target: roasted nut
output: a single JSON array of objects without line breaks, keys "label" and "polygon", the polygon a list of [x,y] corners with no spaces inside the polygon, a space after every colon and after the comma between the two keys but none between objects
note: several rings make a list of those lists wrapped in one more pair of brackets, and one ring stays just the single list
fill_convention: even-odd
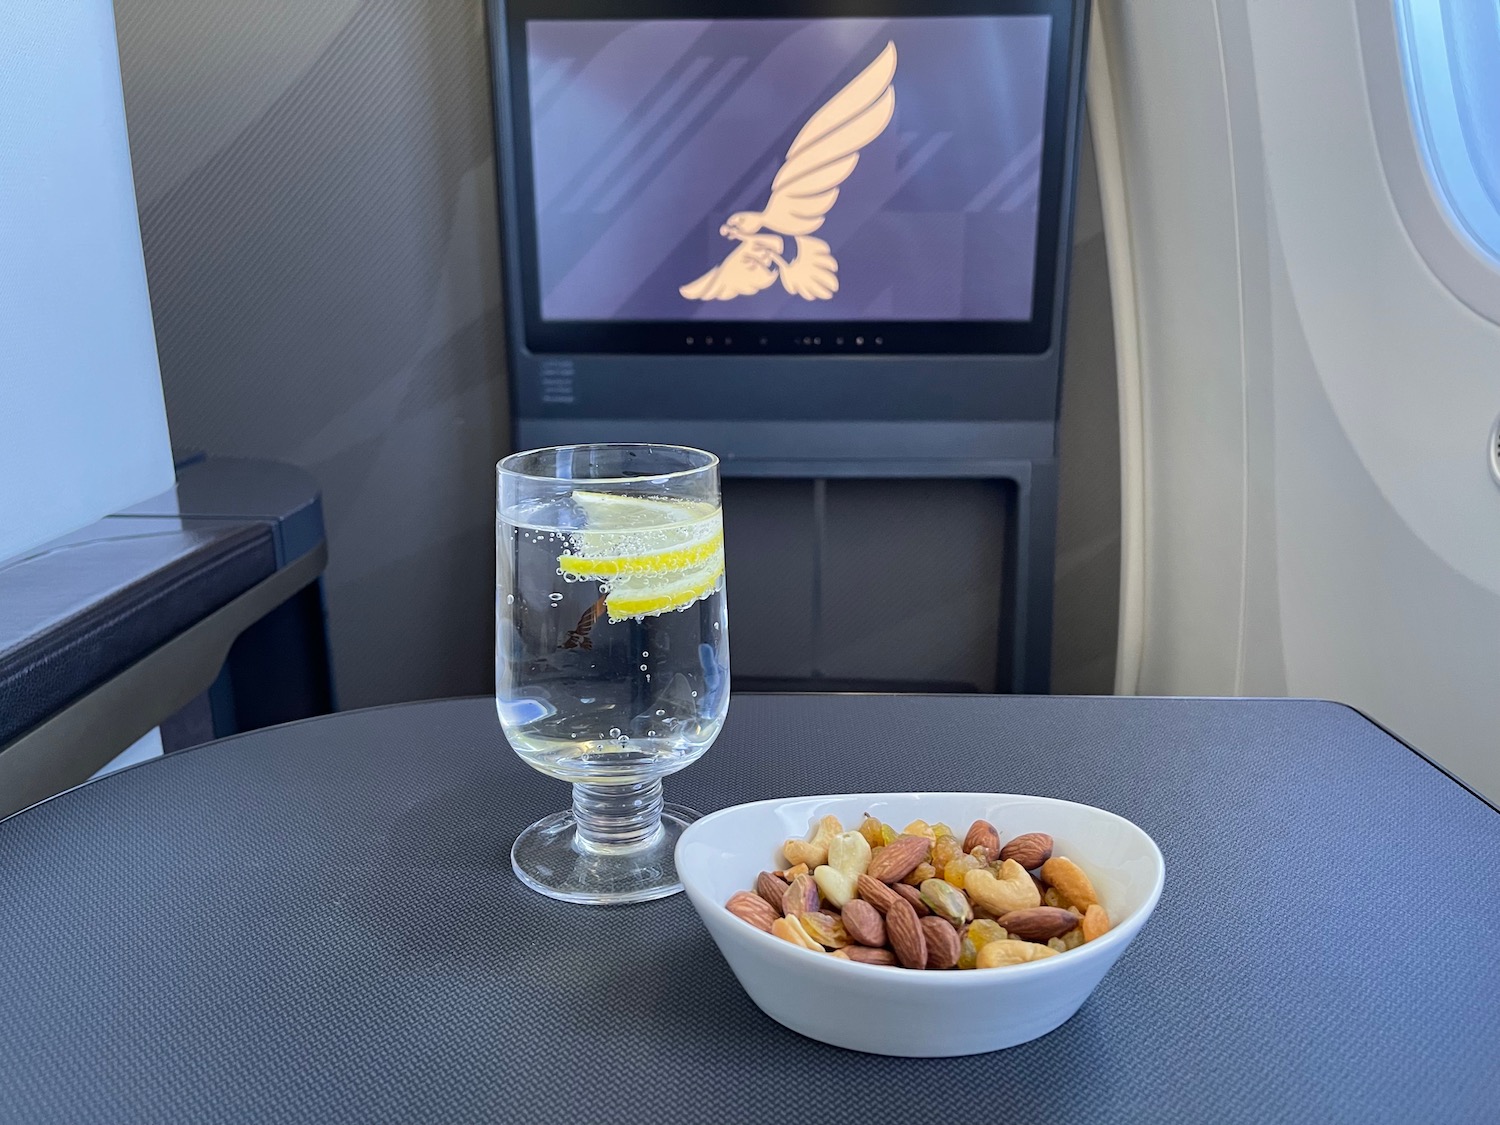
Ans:
[{"label": "roasted nut", "polygon": [[726,904],[726,909],[748,923],[765,932],[770,932],[772,923],[781,915],[757,895],[747,891],[741,891],[732,896]]},{"label": "roasted nut", "polygon": [[924,903],[933,914],[946,921],[956,928],[961,927],[972,919],[973,915],[969,901],[962,891],[958,890],[942,879],[930,878],[920,884],[919,893]]},{"label": "roasted nut", "polygon": [[965,888],[974,903],[982,906],[996,918],[1013,911],[1040,906],[1040,896],[1029,874],[1014,859],[1002,862],[999,879],[988,870],[979,869],[968,871],[965,876]]},{"label": "roasted nut", "polygon": [[915,911],[908,903],[903,901],[892,905],[885,918],[888,938],[892,949],[901,965],[909,969],[921,969],[926,967],[927,950],[925,936]]},{"label": "roasted nut", "polygon": [[1011,940],[991,943],[978,950],[976,967],[982,969],[1008,966],[1042,959],[1056,955],[1056,951],[1047,946],[1030,942]]},{"label": "roasted nut", "polygon": [[891,890],[913,907],[914,910],[919,917],[929,915],[930,911],[922,899],[920,893],[915,887],[903,883],[892,885]]},{"label": "roasted nut", "polygon": [[812,876],[803,874],[795,877],[784,894],[781,908],[784,915],[789,916],[816,911],[820,904],[818,888]]},{"label": "roasted nut", "polygon": [[821,953],[823,948],[810,937],[796,919],[791,917],[778,918],[772,925],[770,932],[775,936],[801,948]]},{"label": "roasted nut", "polygon": [[926,969],[952,969],[957,966],[961,950],[958,933],[950,924],[940,917],[926,917],[918,920],[926,945]]},{"label": "roasted nut", "polygon": [[855,897],[857,878],[869,867],[872,848],[860,832],[846,832],[833,837],[828,846],[828,862],[814,870],[814,878],[823,894],[828,900],[841,907]]},{"label": "roasted nut", "polygon": [[897,961],[895,956],[889,949],[868,947],[857,945],[851,945],[840,951],[847,959],[867,964],[883,966],[897,966]]},{"label": "roasted nut", "polygon": [[816,911],[797,915],[797,920],[809,937],[820,945],[831,949],[842,948],[849,944],[846,928],[842,921],[825,912]]},{"label": "roasted nut", "polygon": [[854,898],[845,906],[842,917],[844,928],[849,938],[862,945],[872,947],[880,947],[886,945],[887,937],[884,921],[879,911],[869,903]]},{"label": "roasted nut", "polygon": [[831,815],[821,818],[809,840],[788,839],[783,846],[783,851],[789,866],[805,862],[810,870],[827,862],[828,848],[833,837],[842,832],[842,826],[837,817]]},{"label": "roasted nut", "polygon": [[834,959],[838,959],[847,961],[852,959],[845,953],[844,949],[837,949],[830,952],[829,956]]},{"label": "roasted nut", "polygon": [[966,853],[972,853],[975,847],[985,847],[987,856],[994,857],[1000,849],[998,832],[993,824],[984,820],[976,820],[969,828],[962,844],[962,850]]},{"label": "roasted nut", "polygon": [[866,871],[872,878],[888,884],[899,882],[925,861],[930,853],[932,841],[925,836],[915,835],[902,835],[890,844],[874,852]]},{"label": "roasted nut", "polygon": [[758,875],[756,883],[756,893],[775,909],[779,912],[789,883],[774,872],[764,871]]},{"label": "roasted nut", "polygon": [[782,880],[788,882],[798,875],[805,874],[810,874],[810,869],[806,863],[799,863],[777,873]]},{"label": "roasted nut", "polygon": [[998,922],[1014,937],[1033,942],[1046,942],[1050,939],[1059,938],[1079,925],[1078,917],[1066,910],[1043,906],[1009,912],[999,917]]},{"label": "roasted nut", "polygon": [[1088,906],[1079,925],[1084,943],[1092,941],[1107,932],[1110,928],[1110,920],[1104,907],[1097,902]]},{"label": "roasted nut", "polygon": [[1034,832],[1017,836],[1002,847],[999,852],[999,858],[1003,861],[1012,858],[1028,871],[1039,867],[1051,856],[1053,845],[1053,838],[1045,833]]},{"label": "roasted nut", "polygon": [[896,893],[884,884],[866,874],[861,874],[856,881],[856,889],[858,897],[872,906],[882,914],[886,913],[891,903],[899,897]]},{"label": "roasted nut", "polygon": [[1090,905],[1098,904],[1098,896],[1088,876],[1069,858],[1055,855],[1044,863],[1041,870],[1042,879],[1063,898],[1065,906],[1073,906],[1085,912]]}]

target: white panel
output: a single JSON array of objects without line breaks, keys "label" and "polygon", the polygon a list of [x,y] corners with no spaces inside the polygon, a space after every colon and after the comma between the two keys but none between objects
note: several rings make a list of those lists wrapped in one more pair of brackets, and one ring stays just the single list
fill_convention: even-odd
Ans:
[{"label": "white panel", "polygon": [[[1500,498],[1485,463],[1488,429],[1500,406],[1500,329],[1464,304],[1426,267],[1393,205],[1371,115],[1370,88],[1402,87],[1398,70],[1367,71],[1354,1],[1221,0],[1193,6],[1105,3],[1105,29],[1120,125],[1124,223],[1110,229],[1111,252],[1129,252],[1139,292],[1146,470],[1142,692],[1324,696],[1348,701],[1492,796],[1500,796],[1500,695],[1493,686],[1500,655]],[[1361,18],[1392,19],[1388,4],[1361,6]]]},{"label": "white panel", "polygon": [[0,559],[167,489],[174,480],[131,177],[112,10],[109,0],[12,0],[0,6]]}]

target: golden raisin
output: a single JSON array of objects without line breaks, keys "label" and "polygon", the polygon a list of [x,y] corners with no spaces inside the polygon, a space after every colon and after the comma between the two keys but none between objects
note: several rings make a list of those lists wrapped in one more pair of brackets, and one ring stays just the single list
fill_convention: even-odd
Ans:
[{"label": "golden raisin", "polygon": [[924,836],[931,840],[936,839],[936,834],[926,821],[918,819],[911,822],[902,830],[902,834],[907,835],[919,835]]},{"label": "golden raisin", "polygon": [[891,825],[881,822],[881,834],[882,844],[887,846],[896,840],[899,834]]},{"label": "golden raisin", "polygon": [[939,870],[943,870],[949,862],[957,858],[963,854],[961,843],[958,839],[950,834],[941,834],[936,837],[931,853],[930,861]]},{"label": "golden raisin", "polygon": [[974,857],[961,855],[946,864],[942,869],[942,877],[948,882],[960,890],[964,889],[964,876],[967,871],[985,866],[980,860]]},{"label": "golden raisin", "polygon": [[961,940],[960,947],[960,954],[957,966],[960,969],[972,969],[976,967],[978,947],[966,931]]},{"label": "golden raisin", "polygon": [[883,835],[881,822],[877,819],[867,815],[860,824],[858,830],[865,838],[872,848],[882,846],[888,842]]},{"label": "golden raisin", "polygon": [[997,922],[990,919],[977,919],[969,925],[966,932],[966,937],[974,944],[976,951],[992,941],[998,941],[1009,940],[1008,931]]},{"label": "golden raisin", "polygon": [[936,838],[946,835],[954,835],[951,828],[943,822],[937,822],[931,826]]},{"label": "golden raisin", "polygon": [[920,864],[907,876],[901,882],[914,887],[919,886],[924,880],[936,877],[936,870],[932,864],[924,862]]}]

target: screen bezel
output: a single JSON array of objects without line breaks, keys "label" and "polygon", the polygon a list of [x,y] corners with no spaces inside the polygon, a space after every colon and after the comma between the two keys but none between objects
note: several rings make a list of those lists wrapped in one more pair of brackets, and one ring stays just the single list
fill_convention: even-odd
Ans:
[{"label": "screen bezel", "polygon": [[[511,161],[515,209],[512,227],[518,240],[521,301],[527,350],[537,354],[700,355],[707,353],[749,355],[868,354],[1041,355],[1056,344],[1060,225],[1067,167],[1074,0],[930,0],[919,13],[899,0],[841,0],[819,4],[801,0],[717,0],[710,15],[700,0],[506,0],[505,9],[510,131],[513,143],[500,159]],[[545,320],[541,315],[526,30],[527,21],[703,19],[931,18],[1046,14],[1051,20],[1031,314],[1028,320],[932,320],[838,321],[834,320],[708,321]]]}]

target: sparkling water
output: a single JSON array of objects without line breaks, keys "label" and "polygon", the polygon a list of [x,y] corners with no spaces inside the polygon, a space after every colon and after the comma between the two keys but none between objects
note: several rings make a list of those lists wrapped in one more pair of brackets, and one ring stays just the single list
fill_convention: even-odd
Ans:
[{"label": "sparkling water", "polygon": [[535,769],[570,782],[609,784],[658,778],[693,763],[713,743],[727,710],[729,685],[728,639],[720,515],[717,505],[650,498],[622,501],[587,493],[574,493],[592,504],[572,498],[531,501],[500,512],[497,543],[496,696],[501,722],[514,749]]}]

